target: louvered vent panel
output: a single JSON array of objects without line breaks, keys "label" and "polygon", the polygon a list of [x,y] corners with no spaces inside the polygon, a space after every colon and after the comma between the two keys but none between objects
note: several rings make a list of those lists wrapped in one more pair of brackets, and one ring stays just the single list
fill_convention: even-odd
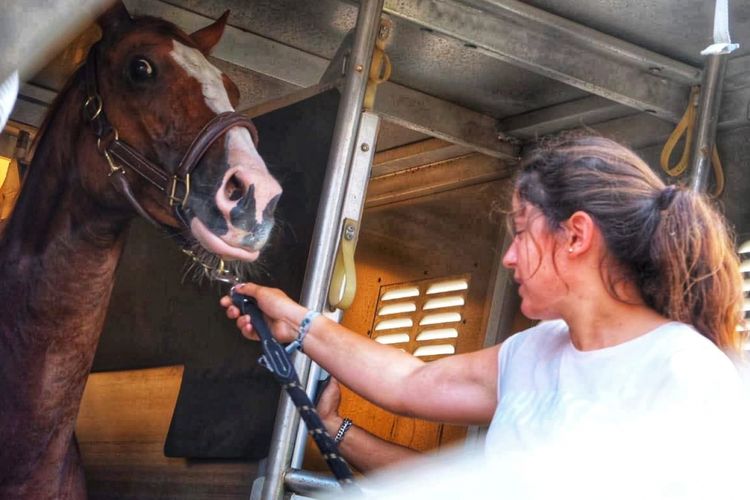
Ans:
[{"label": "louvered vent panel", "polygon": [[739,247],[739,251],[741,262],[740,270],[742,274],[743,282],[743,290],[744,298],[743,309],[745,321],[745,325],[741,325],[739,328],[745,333],[745,350],[750,350],[750,341],[748,340],[750,337],[750,300],[750,241],[746,241]]},{"label": "louvered vent panel", "polygon": [[372,329],[372,336],[375,341],[401,349],[425,360],[433,360],[456,353],[456,345],[465,324],[465,308],[469,285],[468,275],[421,281],[381,287],[380,294]]}]

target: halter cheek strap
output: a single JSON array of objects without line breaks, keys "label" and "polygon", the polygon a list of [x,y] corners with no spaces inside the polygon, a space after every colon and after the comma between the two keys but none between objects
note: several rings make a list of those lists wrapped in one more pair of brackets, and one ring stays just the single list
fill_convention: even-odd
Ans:
[{"label": "halter cheek strap", "polygon": [[134,196],[126,175],[127,170],[133,171],[163,193],[176,218],[189,230],[184,211],[190,195],[190,175],[212,144],[232,128],[238,126],[247,128],[257,147],[258,139],[257,130],[249,118],[234,111],[218,114],[206,123],[194,139],[176,168],[169,170],[153,162],[137,150],[120,139],[116,128],[110,124],[103,109],[103,101],[98,92],[96,65],[96,47],[91,47],[85,67],[85,84],[87,96],[83,105],[83,115],[90,124],[97,138],[97,147],[110,166],[109,176],[114,186],[128,201],[141,216],[157,227],[162,227],[143,207]]}]

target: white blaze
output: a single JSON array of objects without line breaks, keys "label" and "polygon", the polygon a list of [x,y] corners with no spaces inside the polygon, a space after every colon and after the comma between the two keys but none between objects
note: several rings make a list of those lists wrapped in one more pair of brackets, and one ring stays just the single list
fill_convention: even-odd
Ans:
[{"label": "white blaze", "polygon": [[[232,174],[253,184],[255,188],[256,210],[256,221],[261,222],[263,211],[269,201],[281,192],[280,187],[275,179],[269,174],[263,161],[257,151],[248,130],[243,127],[234,127],[226,135],[226,147],[229,167],[225,176],[225,182]],[[204,100],[209,109],[218,114],[223,112],[234,111],[225,88],[220,70],[211,64],[201,51],[173,40],[174,47],[170,54],[177,64],[201,84]],[[220,192],[217,196],[217,207],[227,215],[237,202],[229,202]],[[230,226],[229,240],[241,239],[243,235],[233,234],[234,228]]]}]

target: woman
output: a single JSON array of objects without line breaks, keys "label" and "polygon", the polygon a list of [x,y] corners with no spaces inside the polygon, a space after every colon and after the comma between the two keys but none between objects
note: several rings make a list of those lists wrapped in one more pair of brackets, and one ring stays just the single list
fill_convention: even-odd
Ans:
[{"label": "woman", "polygon": [[[425,363],[399,350],[380,345],[320,316],[314,319],[301,344],[304,352],[352,390],[392,412],[443,422],[490,425],[486,441],[487,456],[544,449],[562,451],[589,445],[599,450],[640,449],[657,441],[654,457],[661,456],[659,450],[674,451],[684,433],[718,418],[729,424],[725,411],[735,415],[742,388],[735,368],[728,357],[741,353],[743,339],[736,329],[741,319],[742,291],[738,260],[722,217],[703,196],[680,187],[666,186],[636,154],[614,142],[600,137],[563,138],[540,146],[525,159],[514,190],[510,220],[514,238],[502,260],[518,282],[522,313],[543,323],[517,334],[499,346]],[[293,342],[308,311],[276,290],[245,283],[237,291],[255,297],[280,342]],[[246,337],[257,338],[249,321],[224,297],[221,303]],[[713,443],[716,436],[710,435],[695,446]],[[675,421],[685,422],[688,414],[690,427],[681,428]]]}]

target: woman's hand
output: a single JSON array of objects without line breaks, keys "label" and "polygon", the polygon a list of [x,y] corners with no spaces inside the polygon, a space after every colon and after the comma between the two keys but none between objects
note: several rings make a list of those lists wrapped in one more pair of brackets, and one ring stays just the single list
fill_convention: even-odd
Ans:
[{"label": "woman's hand", "polygon": [[[308,309],[291,300],[282,290],[260,286],[252,283],[246,283],[235,286],[234,291],[255,298],[259,308],[263,311],[266,320],[274,336],[279,342],[286,343],[293,341],[297,335],[297,330]],[[249,315],[242,315],[239,309],[233,305],[230,296],[223,296],[219,303],[226,308],[227,317],[236,320],[237,327],[246,338],[254,340],[260,340],[252,326]]]},{"label": "woman's hand", "polygon": [[343,419],[339,415],[338,410],[341,399],[341,392],[339,384],[335,378],[331,377],[331,379],[324,389],[320,397],[316,407],[320,417],[330,435],[334,437]]}]

